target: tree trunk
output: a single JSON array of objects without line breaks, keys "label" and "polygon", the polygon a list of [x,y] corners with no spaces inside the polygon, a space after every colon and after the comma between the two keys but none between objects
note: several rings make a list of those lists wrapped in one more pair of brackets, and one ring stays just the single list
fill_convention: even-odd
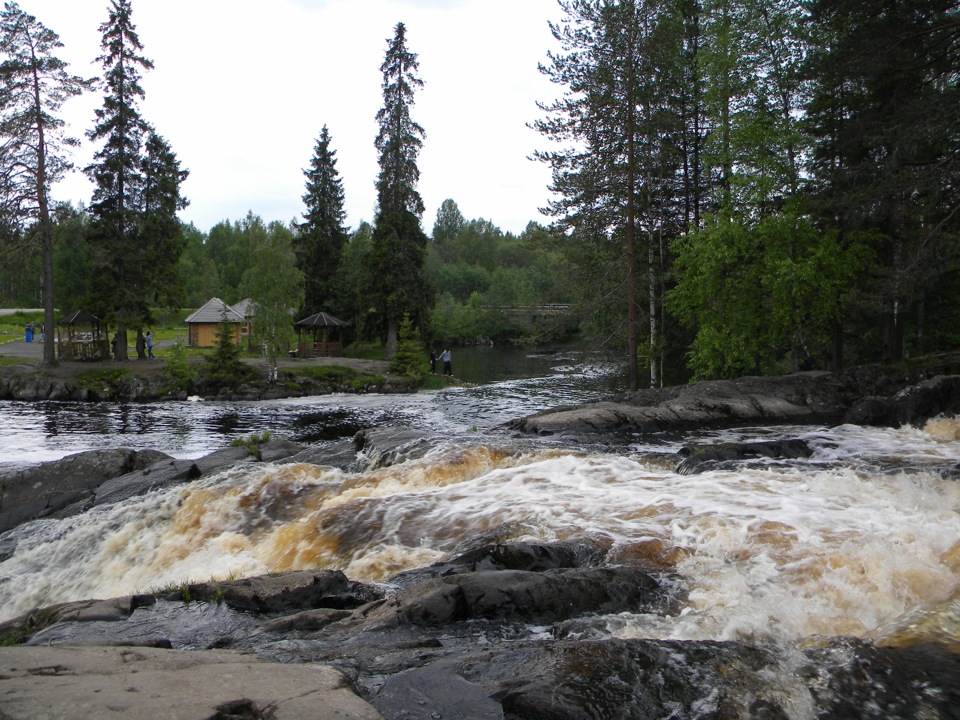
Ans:
[{"label": "tree trunk", "polygon": [[398,324],[396,320],[389,320],[387,328],[386,347],[386,355],[387,359],[391,358],[396,354],[398,339]]}]

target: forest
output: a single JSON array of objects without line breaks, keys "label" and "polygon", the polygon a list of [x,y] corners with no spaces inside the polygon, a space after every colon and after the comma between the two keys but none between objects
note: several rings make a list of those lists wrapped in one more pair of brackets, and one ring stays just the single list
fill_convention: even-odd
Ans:
[{"label": "forest", "polygon": [[[110,19],[101,26],[103,76],[92,81],[73,76],[55,56],[58,38],[14,3],[4,5],[0,41],[4,86],[0,106],[0,306],[43,306],[49,314],[84,307],[123,331],[143,332],[158,307],[193,308],[215,295],[230,303],[250,297],[258,307],[265,339],[281,336],[297,318],[323,309],[349,322],[354,338],[381,343],[390,356],[403,326],[427,342],[534,344],[575,337],[623,356],[631,388],[710,378],[887,363],[959,347],[960,336],[960,4],[942,0],[557,0],[565,19],[555,24],[540,69],[562,92],[530,121],[543,141],[534,158],[552,170],[547,224],[532,221],[518,237],[485,220],[464,218],[454,198],[444,201],[427,235],[416,162],[426,134],[414,119],[419,65],[399,22],[383,56],[383,108],[379,111],[377,205],[373,222],[346,229],[334,139],[321,123],[313,156],[305,161],[302,220],[267,223],[253,211],[205,230],[181,223],[183,170],[173,149],[139,113],[140,75],[152,68],[136,35],[131,0],[110,0]],[[52,180],[68,170],[70,146],[57,113],[65,98],[97,90],[105,99],[86,138],[102,147],[86,171],[97,187],[88,205],[76,207],[48,196]]]}]

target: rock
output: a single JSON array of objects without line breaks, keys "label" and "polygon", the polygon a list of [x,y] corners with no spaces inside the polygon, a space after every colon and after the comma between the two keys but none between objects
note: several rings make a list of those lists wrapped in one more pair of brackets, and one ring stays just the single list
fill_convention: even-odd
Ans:
[{"label": "rock", "polygon": [[354,449],[366,459],[366,469],[376,469],[423,457],[434,445],[426,433],[408,428],[387,427],[362,430],[354,436]]},{"label": "rock", "polygon": [[390,579],[390,585],[401,589],[428,579],[472,572],[507,569],[540,572],[546,570],[564,568],[593,567],[601,565],[606,554],[607,547],[588,539],[575,539],[553,543],[503,542],[481,544],[471,548],[469,543],[463,552],[455,553],[453,558],[425,567],[403,572]]},{"label": "rock", "polygon": [[109,481],[127,474],[139,472],[159,462],[171,460],[170,456],[154,450],[115,449],[90,451],[70,455],[58,460],[41,464],[0,478],[0,533],[32,519],[55,515],[69,506],[81,508]]},{"label": "rock", "polygon": [[180,651],[145,648],[30,647],[26,648],[0,648],[0,694],[3,698],[2,717],[8,720],[36,720],[40,718],[78,718],[89,719],[115,717],[170,718],[203,720],[236,718],[281,720],[382,719],[380,714],[357,696],[342,673],[324,665],[284,665],[266,662],[254,656],[227,651]]},{"label": "rock", "polygon": [[[287,573],[277,576],[263,575],[239,580],[190,584],[186,587],[190,600],[223,603],[237,611],[260,613],[278,613],[317,608],[353,608],[380,598],[383,593],[370,586],[348,580],[342,572],[330,570],[306,570]],[[179,590],[165,598],[175,600],[183,597],[183,590]]]},{"label": "rock", "polygon": [[573,433],[647,433],[700,428],[756,424],[799,423],[809,424],[840,421],[849,405],[849,400],[836,376],[827,372],[807,372],[774,378],[749,377],[728,381],[699,382],[667,389],[641,391],[625,395],[616,400],[584,404],[580,407],[551,410],[508,423],[508,427],[525,432],[540,434]]},{"label": "rock", "polygon": [[810,457],[813,451],[806,442],[800,439],[788,439],[778,441],[743,443],[727,443],[719,445],[701,446],[684,446],[677,454],[683,458],[676,469],[677,474],[691,475],[723,467],[746,460],[759,458],[774,459],[793,459]]},{"label": "rock", "polygon": [[901,390],[891,397],[870,397],[856,402],[845,416],[844,421],[852,424],[895,427],[907,424],[920,424],[931,418],[943,415],[960,415],[960,375],[949,376],[937,376]]},{"label": "rock", "polygon": [[630,568],[577,568],[536,572],[516,570],[488,571],[459,574],[427,580],[403,591],[371,610],[362,611],[364,621],[380,628],[401,625],[443,626],[472,619],[503,620],[520,620],[528,622],[551,622],[576,616],[583,613],[649,612],[656,606],[661,608],[667,603],[658,582],[646,573]]}]

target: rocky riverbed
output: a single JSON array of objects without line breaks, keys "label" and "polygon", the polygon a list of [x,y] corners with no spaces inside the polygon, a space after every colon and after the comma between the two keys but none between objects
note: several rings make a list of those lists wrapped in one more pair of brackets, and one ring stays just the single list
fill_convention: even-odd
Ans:
[{"label": "rocky riverbed", "polygon": [[[661,551],[618,562],[606,538],[583,534],[547,542],[517,542],[515,528],[496,525],[458,545],[442,559],[374,583],[359,582],[336,570],[303,570],[277,575],[183,583],[121,598],[72,602],[36,609],[0,625],[1,717],[360,718],[658,718],[956,717],[960,701],[960,656],[949,646],[924,642],[885,646],[851,638],[829,637],[788,648],[764,640],[708,641],[636,638],[616,627],[623,613],[670,618],[686,606],[685,585]],[[612,401],[544,413],[512,423],[518,432],[574,437],[754,423],[859,422],[894,425],[960,410],[960,377],[941,375],[908,385],[814,373],[775,379],[749,379],[628,395]],[[196,460],[178,460],[150,451],[103,451],[72,456],[1,478],[0,530],[29,527],[28,523],[75,517],[166,487],[194,482],[243,463],[316,464],[348,471],[398,465],[430,453],[434,444],[420,433],[394,429],[362,432],[354,440],[319,449],[279,440],[228,448]],[[683,475],[762,459],[804,457],[810,450],[803,441],[789,438],[781,442],[686,446],[671,460]],[[0,562],[15,553],[18,533],[0,535]]]}]

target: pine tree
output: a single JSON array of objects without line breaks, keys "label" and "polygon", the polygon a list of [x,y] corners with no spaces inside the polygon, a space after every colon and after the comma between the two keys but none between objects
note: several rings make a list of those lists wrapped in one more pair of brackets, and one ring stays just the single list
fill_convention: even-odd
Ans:
[{"label": "pine tree", "polygon": [[141,288],[151,270],[143,265],[140,249],[143,243],[140,201],[145,188],[143,146],[151,127],[140,115],[138,103],[145,95],[140,83],[142,70],[150,70],[154,64],[141,54],[143,49],[132,22],[130,0],[111,0],[108,21],[100,25],[102,54],[98,58],[104,68],[102,83],[105,94],[103,106],[96,110],[96,124],[87,137],[104,144],[86,170],[95,186],[91,206],[91,242],[95,251],[95,274],[91,284],[97,308],[107,319],[117,321],[118,360],[126,360],[126,332],[128,324],[143,318],[148,310]]},{"label": "pine tree", "polygon": [[345,227],[344,194],[342,182],[336,167],[335,151],[330,148],[330,135],[325,125],[317,141],[309,169],[304,171],[306,178],[306,193],[302,198],[305,205],[304,222],[298,225],[298,234],[295,239],[297,265],[304,275],[306,284],[301,314],[305,315],[322,310],[329,310],[335,303],[334,277],[340,262],[340,257],[348,235]]},{"label": "pine tree", "polygon": [[[550,115],[532,126],[547,137],[567,145],[562,150],[534,154],[553,168],[553,189],[558,197],[546,210],[558,218],[560,226],[582,239],[592,239],[598,246],[596,256],[614,254],[623,270],[605,270],[606,279],[593,272],[585,282],[608,293],[619,287],[624,306],[628,380],[631,390],[639,386],[638,354],[641,316],[640,297],[646,292],[648,330],[645,353],[649,361],[649,384],[659,385],[663,274],[666,266],[666,241],[679,231],[675,199],[682,160],[673,149],[679,146],[683,127],[681,111],[674,106],[682,35],[681,19],[672,6],[644,0],[617,3],[606,0],[560,0],[568,21],[550,27],[564,53],[550,55],[550,64],[540,69],[554,82],[567,88],[561,100],[539,106]],[[642,252],[645,256],[646,273],[640,273]]]},{"label": "pine tree", "polygon": [[398,326],[405,314],[409,316],[418,329],[425,324],[431,296],[424,269],[427,239],[419,223],[425,206],[416,188],[420,176],[416,162],[425,134],[423,128],[412,120],[410,110],[414,103],[413,92],[424,84],[415,74],[419,67],[416,54],[406,48],[406,30],[403,23],[398,23],[381,67],[384,106],[378,112],[376,118],[380,126],[375,145],[379,152],[380,171],[376,185],[378,193],[378,208],[368,268],[368,289],[378,316],[379,329],[386,332],[388,357],[396,351]]},{"label": "pine tree", "polygon": [[[57,49],[63,47],[57,34],[20,9],[16,2],[7,2],[0,17],[0,51],[6,59],[0,66],[0,186],[0,211],[9,230],[14,230],[25,222],[34,221],[42,250],[44,319],[47,327],[52,328],[54,323],[53,228],[49,188],[71,168],[66,151],[79,143],[63,133],[64,121],[56,116],[64,102],[88,89],[91,82],[67,72],[67,64],[52,54]],[[54,332],[46,332],[43,351],[44,363],[55,363]]]}]

